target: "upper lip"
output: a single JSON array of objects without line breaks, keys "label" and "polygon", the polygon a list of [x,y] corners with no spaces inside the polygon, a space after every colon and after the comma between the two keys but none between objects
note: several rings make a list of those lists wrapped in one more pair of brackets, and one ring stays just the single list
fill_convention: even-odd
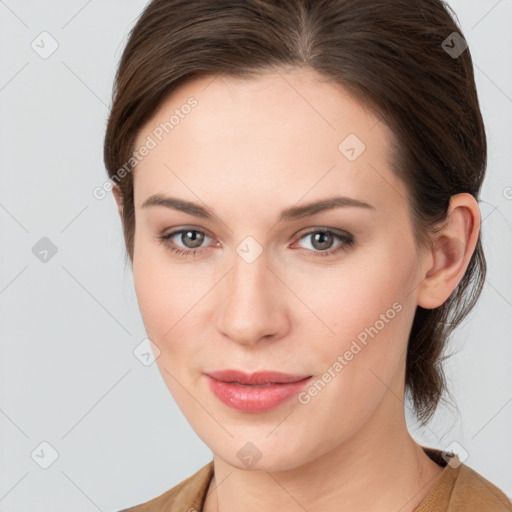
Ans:
[{"label": "upper lip", "polygon": [[225,382],[237,382],[241,384],[254,385],[272,383],[287,383],[299,381],[311,376],[309,375],[298,375],[290,374],[274,371],[261,371],[250,373],[246,373],[240,370],[228,369],[230,370],[212,371],[205,373],[215,379]]}]

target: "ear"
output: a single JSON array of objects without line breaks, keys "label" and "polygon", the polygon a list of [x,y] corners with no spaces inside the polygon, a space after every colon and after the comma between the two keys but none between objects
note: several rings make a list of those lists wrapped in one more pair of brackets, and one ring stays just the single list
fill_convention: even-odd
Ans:
[{"label": "ear", "polygon": [[113,184],[112,190],[115,200],[117,204],[119,214],[122,219],[123,209],[123,198],[122,193],[118,184]]},{"label": "ear", "polygon": [[425,277],[418,287],[417,301],[419,306],[427,309],[431,309],[441,306],[449,297],[463,277],[476,246],[480,229],[480,212],[478,204],[473,196],[467,193],[461,193],[451,197],[447,219],[441,230],[434,235],[430,256],[424,260],[428,263],[428,268],[423,269]]}]

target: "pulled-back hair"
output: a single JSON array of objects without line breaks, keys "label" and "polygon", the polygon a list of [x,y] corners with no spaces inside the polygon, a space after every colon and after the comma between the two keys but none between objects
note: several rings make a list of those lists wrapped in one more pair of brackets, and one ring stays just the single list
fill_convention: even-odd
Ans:
[{"label": "pulled-back hair", "polygon": [[[110,179],[119,184],[123,198],[122,220],[127,254],[133,262],[135,219],[133,195],[133,173],[126,170],[139,131],[177,87],[196,77],[222,75],[248,79],[277,68],[309,68],[343,87],[374,112],[389,127],[393,137],[392,170],[406,184],[410,200],[410,212],[417,247],[428,247],[435,232],[446,219],[451,196],[465,191],[478,199],[486,168],[487,150],[485,130],[479,106],[470,52],[448,6],[440,0],[155,0],[147,5],[131,32],[116,74],[112,105],[104,143],[104,160]],[[409,339],[406,366],[406,390],[410,393],[417,418],[425,425],[430,419],[447,390],[442,364],[446,344],[453,331],[472,309],[480,294],[485,279],[486,264],[480,237],[463,278],[445,303],[434,309],[417,307]]]}]

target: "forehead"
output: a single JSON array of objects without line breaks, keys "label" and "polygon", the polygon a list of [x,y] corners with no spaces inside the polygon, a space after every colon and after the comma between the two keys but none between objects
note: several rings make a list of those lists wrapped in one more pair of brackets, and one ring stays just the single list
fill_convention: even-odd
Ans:
[{"label": "forehead", "polygon": [[311,71],[295,70],[268,73],[244,79],[222,76],[197,78],[182,85],[164,102],[156,114],[139,132],[135,147],[140,147],[151,138],[155,146],[137,165],[134,172],[135,203],[138,207],[148,195],[168,192],[175,196],[178,189],[186,199],[209,198],[214,190],[229,195],[234,202],[242,194],[246,205],[267,203],[285,207],[307,195],[307,199],[338,193],[355,196],[372,204],[379,204],[387,194],[404,197],[405,190],[390,170],[390,131],[377,115],[356,100],[342,87]]}]

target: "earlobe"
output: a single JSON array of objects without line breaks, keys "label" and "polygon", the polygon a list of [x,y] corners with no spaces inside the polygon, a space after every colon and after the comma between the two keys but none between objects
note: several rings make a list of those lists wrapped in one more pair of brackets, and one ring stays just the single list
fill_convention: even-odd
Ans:
[{"label": "earlobe", "polygon": [[122,219],[123,207],[123,198],[122,193],[119,186],[115,183],[112,188],[112,190],[115,200],[117,204],[119,214]]},{"label": "earlobe", "polygon": [[442,305],[456,288],[464,274],[477,244],[480,227],[480,213],[478,205],[474,197],[466,193],[461,193],[451,197],[447,220],[443,227],[436,235],[431,247],[433,264],[425,272],[425,277],[419,287],[417,299],[418,305],[427,309],[432,309]]}]

